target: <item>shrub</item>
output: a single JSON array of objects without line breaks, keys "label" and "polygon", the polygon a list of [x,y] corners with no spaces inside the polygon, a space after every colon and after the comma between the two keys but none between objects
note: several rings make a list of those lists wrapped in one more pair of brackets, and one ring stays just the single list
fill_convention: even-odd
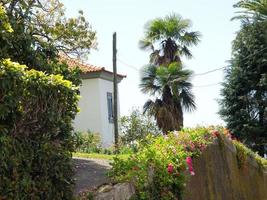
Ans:
[{"label": "shrub", "polygon": [[156,135],[160,135],[161,133],[156,124],[154,119],[149,116],[145,114],[141,114],[141,112],[137,109],[133,109],[130,115],[128,116],[124,116],[120,118],[120,137],[121,145],[133,146],[136,141],[144,140],[145,139],[147,135],[151,134]]},{"label": "shrub", "polygon": [[0,170],[0,199],[73,199],[72,187],[73,188],[71,152],[74,148],[71,123],[74,118],[77,111],[78,93],[77,88],[73,86],[71,82],[64,80],[62,76],[58,75],[46,75],[45,73],[34,70],[27,70],[26,66],[15,63],[8,60],[3,60],[0,64]]},{"label": "shrub", "polygon": [[[125,160],[117,158],[114,158],[113,167],[110,173],[110,175],[115,182],[119,181],[129,181],[133,182],[137,190],[137,199],[174,199],[178,198],[181,199],[182,194],[188,174],[194,175],[194,172],[191,158],[199,155],[216,136],[211,134],[211,129],[201,128],[195,129],[184,129],[184,131],[171,133],[166,136],[148,136],[146,143],[144,143],[139,148],[138,152],[131,155],[129,159]],[[185,172],[187,168],[189,172]]]},{"label": "shrub", "polygon": [[76,150],[76,152],[91,153],[100,153],[102,149],[101,148],[101,137],[99,133],[94,133],[88,130],[87,132],[80,132],[76,133],[76,137],[79,142],[78,143]]},{"label": "shrub", "polygon": [[137,193],[135,197],[137,200],[158,199],[169,200],[182,199],[183,191],[186,185],[187,178],[191,175],[195,175],[192,163],[192,158],[198,157],[205,148],[217,138],[218,144],[225,142],[226,138],[233,140],[233,144],[237,150],[237,160],[239,167],[245,164],[248,155],[254,157],[256,160],[260,169],[267,166],[267,161],[250,150],[241,143],[235,140],[229,132],[229,131],[221,127],[211,127],[207,128],[199,127],[194,129],[184,129],[181,131],[168,134],[168,136],[157,136],[157,137],[150,135],[140,147],[139,146],[138,152],[131,154],[128,159],[122,159],[118,157],[115,157],[112,165],[113,166],[109,174],[114,182],[121,182],[128,181],[133,183],[136,188]]},{"label": "shrub", "polygon": [[267,160],[258,155],[258,153],[253,152],[253,151],[240,142],[235,140],[234,139],[233,143],[236,149],[237,162],[238,164],[239,169],[243,169],[245,166],[247,162],[248,157],[256,158],[255,159],[258,165],[259,169],[260,170],[267,166]]}]

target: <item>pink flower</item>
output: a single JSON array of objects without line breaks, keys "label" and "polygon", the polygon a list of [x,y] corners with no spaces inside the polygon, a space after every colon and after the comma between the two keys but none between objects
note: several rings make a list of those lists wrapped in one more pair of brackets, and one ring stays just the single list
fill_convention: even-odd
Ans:
[{"label": "pink flower", "polygon": [[186,160],[186,162],[188,166],[189,171],[192,176],[196,174],[195,173],[193,169],[192,158],[191,157],[187,157]]},{"label": "pink flower", "polygon": [[167,167],[167,170],[169,174],[173,173],[174,167],[170,162]]},{"label": "pink flower", "polygon": [[205,150],[206,146],[205,144],[201,144],[200,146],[200,150],[203,151]]},{"label": "pink flower", "polygon": [[176,138],[177,137],[179,136],[179,132],[178,131],[174,131],[173,134]]},{"label": "pink flower", "polygon": [[195,144],[191,141],[189,142],[191,150],[192,151],[196,150],[195,149]]},{"label": "pink flower", "polygon": [[172,149],[173,154],[176,154],[177,152],[175,148]]}]

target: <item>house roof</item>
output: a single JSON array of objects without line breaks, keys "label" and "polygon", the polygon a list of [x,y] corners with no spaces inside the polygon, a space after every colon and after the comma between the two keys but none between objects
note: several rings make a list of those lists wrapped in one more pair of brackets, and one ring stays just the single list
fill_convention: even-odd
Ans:
[{"label": "house roof", "polygon": [[[85,63],[80,60],[72,58],[69,57],[64,55],[60,55],[60,60],[67,63],[67,64],[70,68],[74,68],[78,67],[82,72],[82,78],[96,78],[94,75],[101,72],[107,74],[113,75],[113,72],[106,70],[105,67],[96,66],[91,64]],[[121,79],[125,78],[127,76],[125,75],[117,74],[117,76]],[[89,76],[92,75],[94,76]]]}]

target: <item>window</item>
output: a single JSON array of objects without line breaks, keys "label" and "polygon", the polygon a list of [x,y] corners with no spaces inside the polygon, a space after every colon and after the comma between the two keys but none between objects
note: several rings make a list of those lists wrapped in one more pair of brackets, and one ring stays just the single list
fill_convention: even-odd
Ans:
[{"label": "window", "polygon": [[107,95],[107,99],[108,113],[108,117],[109,123],[113,123],[113,106],[112,93],[108,92]]}]

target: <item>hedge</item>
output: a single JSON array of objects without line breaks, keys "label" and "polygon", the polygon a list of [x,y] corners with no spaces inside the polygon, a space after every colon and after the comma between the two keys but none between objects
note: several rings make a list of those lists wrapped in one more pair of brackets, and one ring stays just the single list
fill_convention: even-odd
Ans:
[{"label": "hedge", "polygon": [[70,81],[64,80],[62,76],[58,75],[48,75],[43,72],[32,70],[27,70],[27,66],[18,64],[7,59],[0,62],[0,163],[0,199],[73,199],[73,186],[71,152],[74,148],[71,123],[77,113],[78,93],[78,88],[73,85]]}]

